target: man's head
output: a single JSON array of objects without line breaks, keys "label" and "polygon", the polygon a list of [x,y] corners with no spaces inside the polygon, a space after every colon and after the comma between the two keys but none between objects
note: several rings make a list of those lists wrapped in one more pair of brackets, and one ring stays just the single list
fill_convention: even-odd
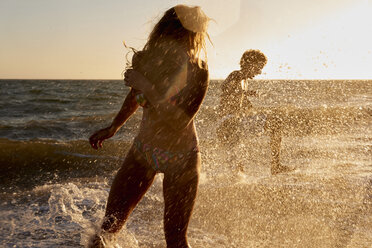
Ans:
[{"label": "man's head", "polygon": [[257,75],[260,74],[264,66],[266,65],[267,61],[267,57],[259,50],[255,50],[251,49],[244,52],[241,58],[240,63],[241,70],[244,75],[248,78],[252,78]]}]

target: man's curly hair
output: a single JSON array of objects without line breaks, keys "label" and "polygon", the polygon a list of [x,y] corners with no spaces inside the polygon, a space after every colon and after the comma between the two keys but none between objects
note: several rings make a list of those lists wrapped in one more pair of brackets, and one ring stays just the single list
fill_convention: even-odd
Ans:
[{"label": "man's curly hair", "polygon": [[245,51],[242,56],[240,61],[240,65],[242,68],[245,64],[250,63],[257,63],[261,62],[264,66],[267,62],[267,58],[266,55],[261,52],[260,50],[255,50],[251,49],[246,51]]}]

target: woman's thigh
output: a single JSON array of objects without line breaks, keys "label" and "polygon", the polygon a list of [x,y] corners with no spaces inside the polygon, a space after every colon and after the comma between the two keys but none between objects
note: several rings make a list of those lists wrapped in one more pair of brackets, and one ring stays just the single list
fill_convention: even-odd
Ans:
[{"label": "woman's thigh", "polygon": [[106,209],[106,215],[114,215],[120,219],[126,219],[129,214],[145,193],[152,183],[156,174],[153,170],[136,158],[136,156],[133,152],[132,148],[128,153],[124,162],[122,166],[117,173],[113,181],[110,191]]},{"label": "woman's thigh", "polygon": [[199,179],[199,173],[201,162],[200,153],[197,152],[175,166],[168,169],[164,175],[163,187],[165,207],[164,218],[164,225],[166,236],[174,236],[185,235],[186,231],[192,212],[196,197]]}]

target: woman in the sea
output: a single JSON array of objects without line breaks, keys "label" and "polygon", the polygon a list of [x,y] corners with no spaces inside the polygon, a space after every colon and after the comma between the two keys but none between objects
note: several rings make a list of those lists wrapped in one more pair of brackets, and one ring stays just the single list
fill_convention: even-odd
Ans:
[{"label": "woman in the sea", "polygon": [[201,161],[197,135],[194,123],[194,118],[205,96],[209,82],[209,75],[206,62],[201,59],[200,52],[205,49],[206,30],[209,19],[199,7],[190,7],[183,5],[178,5],[168,10],[153,29],[143,50],[135,53],[132,62],[132,69],[128,69],[125,73],[125,83],[132,88],[125,99],[121,109],[109,127],[99,130],[90,137],[90,143],[93,148],[98,149],[104,140],[112,137],[136,110],[139,106],[143,106],[143,114],[139,132],[126,156],[124,163],[117,173],[111,187],[107,203],[105,215],[101,229],[93,238],[90,247],[105,247],[105,235],[110,235],[119,232],[130,214],[152,183],[157,173],[164,173],[163,190],[165,207],[164,212],[164,230],[167,247],[173,248],[189,247],[186,235],[197,192]]}]

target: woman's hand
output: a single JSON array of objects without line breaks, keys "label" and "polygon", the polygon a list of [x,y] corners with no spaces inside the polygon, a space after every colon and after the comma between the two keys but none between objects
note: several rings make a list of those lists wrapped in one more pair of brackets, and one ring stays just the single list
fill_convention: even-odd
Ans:
[{"label": "woman's hand", "polygon": [[142,92],[147,92],[147,91],[151,86],[150,82],[140,73],[137,71],[133,69],[129,69],[125,72],[124,77],[125,75],[125,83],[126,85]]},{"label": "woman's hand", "polygon": [[116,132],[112,127],[108,127],[95,132],[89,139],[89,143],[91,144],[92,148],[97,149],[101,147],[102,147],[102,143],[104,140],[109,138],[113,136]]}]

